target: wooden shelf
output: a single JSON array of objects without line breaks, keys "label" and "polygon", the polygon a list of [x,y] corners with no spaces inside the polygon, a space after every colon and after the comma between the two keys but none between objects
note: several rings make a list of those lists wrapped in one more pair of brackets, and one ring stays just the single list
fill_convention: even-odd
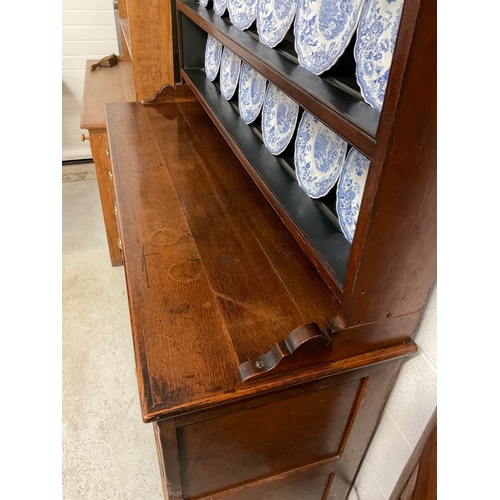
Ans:
[{"label": "wooden shelf", "polygon": [[[380,113],[358,98],[342,84],[336,85],[329,79],[314,75],[296,63],[293,59],[278,50],[270,48],[259,42],[255,35],[246,31],[241,31],[234,27],[226,18],[217,16],[211,9],[202,7],[193,0],[179,0],[177,4],[180,15],[180,23],[182,31],[187,34],[193,31],[192,23],[214,37],[276,85],[302,106],[320,119],[348,142],[368,157],[372,158],[376,148],[376,136]],[[184,46],[184,62],[189,56],[189,52],[200,50],[204,53],[205,44],[201,48]],[[193,67],[188,64],[184,63],[183,67]]]},{"label": "wooden shelf", "polygon": [[100,129],[105,129],[105,123],[104,104],[108,102],[126,102],[135,100],[135,94],[132,63],[125,61],[120,61],[117,65],[110,67],[100,68],[94,71],[90,71],[90,66],[99,60],[87,60],[86,65],[82,103],[80,127],[87,130]]},{"label": "wooden shelf", "polygon": [[324,277],[340,298],[351,246],[338,227],[334,214],[323,204],[310,198],[300,187],[288,168],[266,149],[262,141],[251,127],[245,124],[233,107],[220,93],[214,84],[207,79],[205,73],[198,69],[184,69],[182,74],[237,155],[247,170],[271,204],[278,212],[308,255],[321,269]]}]

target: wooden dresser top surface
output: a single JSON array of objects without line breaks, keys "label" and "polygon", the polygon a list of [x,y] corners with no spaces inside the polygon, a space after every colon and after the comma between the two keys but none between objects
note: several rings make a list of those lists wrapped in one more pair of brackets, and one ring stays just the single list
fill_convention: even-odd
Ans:
[{"label": "wooden dresser top surface", "polygon": [[86,67],[80,121],[80,128],[89,130],[105,128],[105,121],[104,104],[114,102],[114,103],[134,101],[135,95],[132,63],[127,61],[120,61],[115,66],[98,68],[94,71],[90,71],[90,66],[100,60],[86,60]]},{"label": "wooden dresser top surface", "polygon": [[[315,323],[320,327],[336,316],[338,305],[331,291],[244,169],[200,104],[196,102],[147,106],[133,102],[105,105],[107,125],[127,284],[140,396],[144,421],[151,421],[203,409],[314,379],[349,368],[345,361],[328,363],[243,384],[238,374],[238,365],[264,354],[296,328],[306,323]],[[359,360],[351,359],[353,368]]]}]

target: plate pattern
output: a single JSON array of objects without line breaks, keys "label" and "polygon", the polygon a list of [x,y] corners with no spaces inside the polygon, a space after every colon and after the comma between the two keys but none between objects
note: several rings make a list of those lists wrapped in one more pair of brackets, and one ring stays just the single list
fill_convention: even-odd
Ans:
[{"label": "plate pattern", "polygon": [[353,147],[348,154],[343,168],[341,172],[337,188],[337,211],[341,228],[348,241],[352,243],[355,231],[362,198],[367,175],[370,163],[371,161]]},{"label": "plate pattern", "polygon": [[305,111],[300,122],[295,143],[295,155],[294,160],[297,179],[299,186],[312,198],[320,198],[328,193],[338,180],[341,169],[344,162],[347,148],[347,143],[332,130],[311,114]]},{"label": "plate pattern", "polygon": [[220,17],[224,14],[227,8],[228,0],[213,0],[213,9],[216,15]]},{"label": "plate pattern", "polygon": [[199,4],[204,7],[207,7],[208,3],[208,0],[199,0]]},{"label": "plate pattern", "polygon": [[250,66],[246,62],[242,62],[239,86],[239,95],[238,93],[240,115],[243,120],[248,124],[253,122],[259,114],[263,106],[266,90],[267,80]]},{"label": "plate pattern", "polygon": [[336,63],[347,47],[357,27],[363,5],[365,0],[299,0],[294,24],[295,48],[298,55],[300,65],[314,74],[318,75],[329,69]]},{"label": "plate pattern", "polygon": [[259,36],[259,40],[266,45],[272,48],[279,44],[284,38],[293,22],[296,12],[298,0],[258,0],[257,11],[257,31]]},{"label": "plate pattern", "polygon": [[220,86],[222,95],[228,100],[232,98],[238,84],[241,65],[241,59],[226,47],[224,47],[222,53],[220,67]]},{"label": "plate pattern", "polygon": [[234,26],[240,30],[245,30],[250,27],[256,18],[257,12],[257,6],[258,0],[227,0],[228,2],[227,8],[228,8],[230,19]]},{"label": "plate pattern", "polygon": [[298,117],[299,105],[276,86],[269,83],[267,89],[263,106],[262,117],[262,134],[264,143],[266,147],[272,154],[277,155],[283,152],[289,144],[294,132]]},{"label": "plate pattern", "polygon": [[403,4],[403,0],[366,0],[359,24],[357,38],[354,51],[354,55],[356,62],[356,78],[362,94],[366,102],[379,111],[381,111],[390,70],[395,43],[397,37]]},{"label": "plate pattern", "polygon": [[208,33],[205,51],[205,71],[207,78],[212,81],[216,78],[219,70],[221,58],[223,47],[221,43],[215,38]]}]

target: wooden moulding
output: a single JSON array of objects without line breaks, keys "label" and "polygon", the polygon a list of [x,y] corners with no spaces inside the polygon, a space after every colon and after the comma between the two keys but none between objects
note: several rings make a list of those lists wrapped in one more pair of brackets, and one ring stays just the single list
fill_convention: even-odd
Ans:
[{"label": "wooden moulding", "polygon": [[176,83],[174,86],[169,85],[165,85],[155,93],[152,97],[142,100],[141,104],[145,105],[186,102],[192,102],[196,100],[196,98],[191,89],[188,85]]},{"label": "wooden moulding", "polygon": [[324,352],[320,348],[327,346],[331,340],[331,333],[327,327],[323,332],[316,323],[309,323],[301,326],[292,331],[285,340],[279,342],[273,346],[271,350],[259,358],[242,363],[238,368],[239,375],[242,381],[253,380],[266,376],[270,371],[275,374],[296,369],[307,363],[308,360],[314,360],[317,354]]}]

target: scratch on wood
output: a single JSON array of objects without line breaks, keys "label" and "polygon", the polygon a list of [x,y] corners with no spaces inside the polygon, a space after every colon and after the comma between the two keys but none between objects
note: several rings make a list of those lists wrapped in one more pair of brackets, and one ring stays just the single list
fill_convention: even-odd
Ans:
[{"label": "scratch on wood", "polygon": [[143,244],[142,251],[142,271],[145,272],[146,276],[146,280],[148,288],[150,288],[148,271],[146,257],[148,256],[155,255],[159,255],[159,253],[153,253],[145,254],[145,249]]},{"label": "scratch on wood", "polygon": [[142,268],[143,272],[145,271],[146,276],[146,280],[148,288],[150,288],[148,272],[147,267],[146,256],[144,252],[144,246],[143,244],[142,261]]}]

